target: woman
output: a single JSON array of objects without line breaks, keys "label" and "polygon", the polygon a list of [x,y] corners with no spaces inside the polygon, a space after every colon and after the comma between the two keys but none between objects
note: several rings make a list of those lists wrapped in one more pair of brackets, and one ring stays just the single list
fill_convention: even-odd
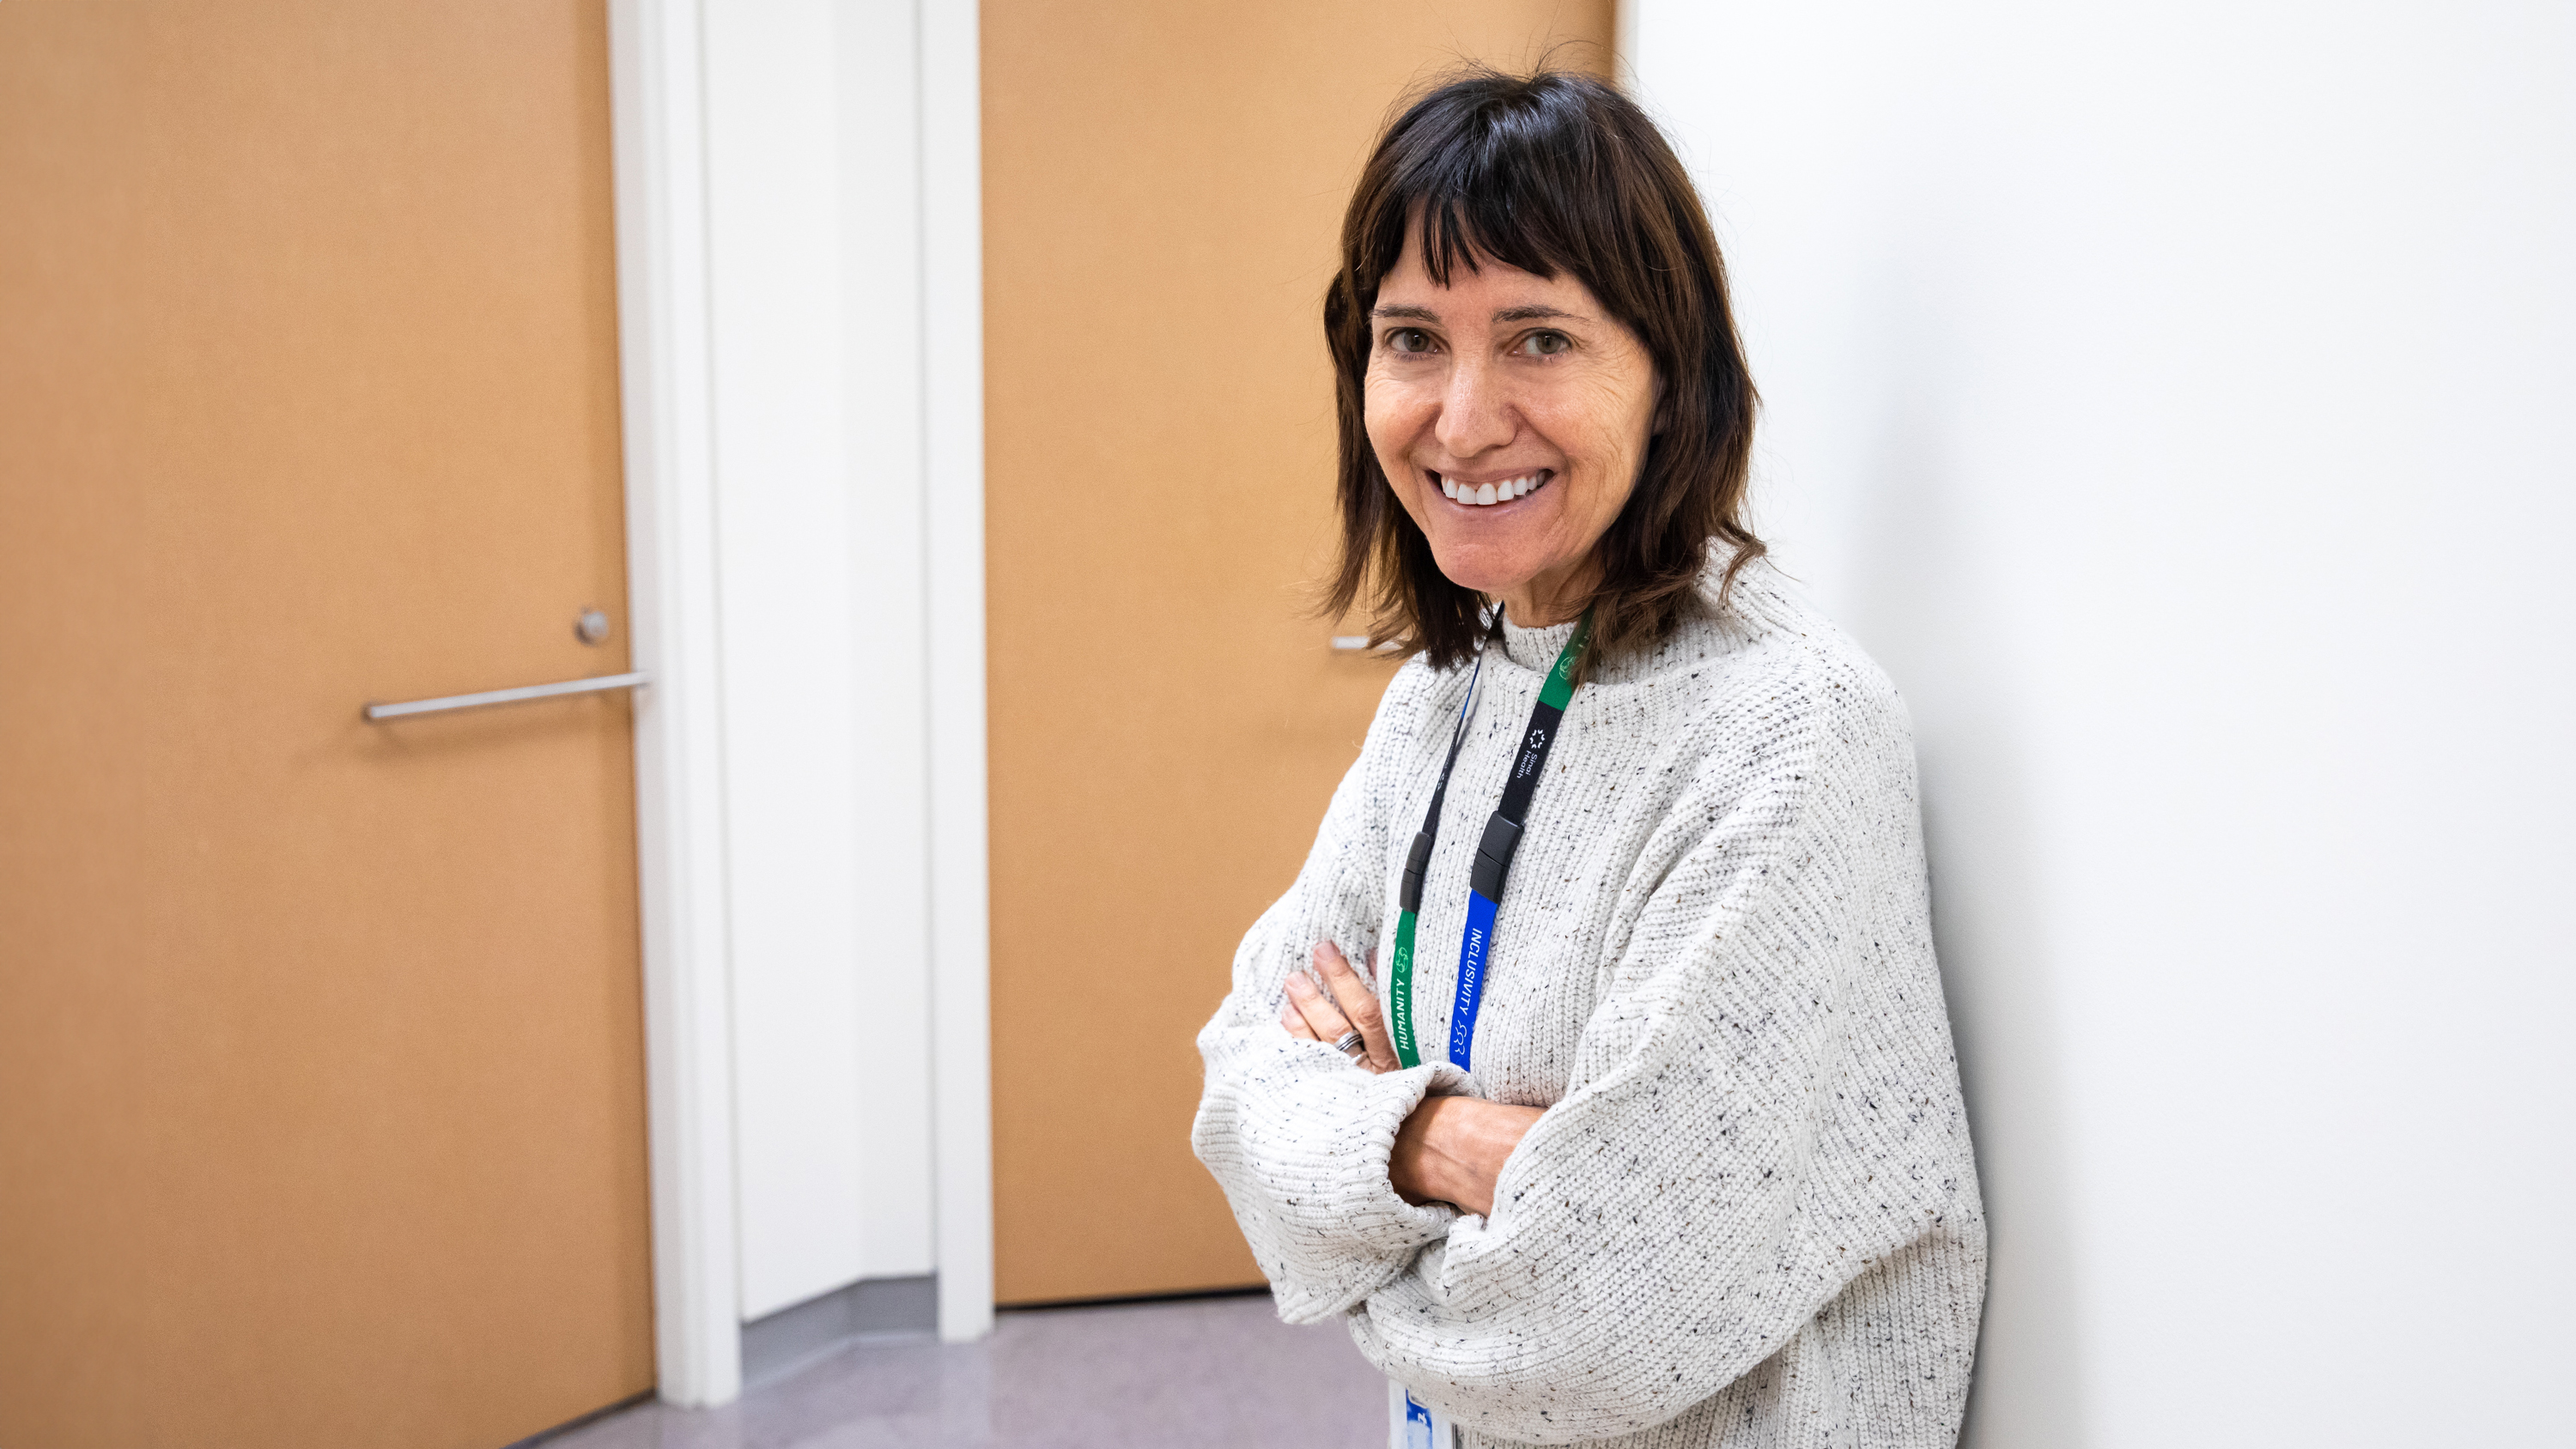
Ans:
[{"label": "woman", "polygon": [[1653,124],[1612,88],[1583,76],[1482,74],[1427,94],[1383,136],[1351,201],[1325,319],[1339,384],[1343,561],[1332,605],[1372,604],[1379,638],[1409,649],[1296,882],[1244,939],[1225,1004],[1200,1037],[1207,1080],[1193,1135],[1292,1322],[1346,1315],[1359,1347],[1403,1389],[1398,1412],[1454,1419],[1462,1444],[1951,1445],[1960,1427],[1983,1288],[1984,1225],[1931,940],[1909,725],[1890,683],[1850,640],[1784,591],[1742,518],[1753,404],[1713,236],[1690,182]]}]

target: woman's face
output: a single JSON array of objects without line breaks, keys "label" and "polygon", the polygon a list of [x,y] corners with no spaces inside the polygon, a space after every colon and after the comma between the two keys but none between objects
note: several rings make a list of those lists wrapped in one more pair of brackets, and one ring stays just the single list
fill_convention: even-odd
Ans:
[{"label": "woman's face", "polygon": [[1403,506],[1425,533],[1441,570],[1452,582],[1504,601],[1515,623],[1547,624],[1573,617],[1596,580],[1592,550],[1629,496],[1644,459],[1657,399],[1655,371],[1642,343],[1569,274],[1547,279],[1483,256],[1477,269],[1454,268],[1447,288],[1435,285],[1423,265],[1416,236],[1377,293],[1365,386],[1366,424],[1375,453]]}]

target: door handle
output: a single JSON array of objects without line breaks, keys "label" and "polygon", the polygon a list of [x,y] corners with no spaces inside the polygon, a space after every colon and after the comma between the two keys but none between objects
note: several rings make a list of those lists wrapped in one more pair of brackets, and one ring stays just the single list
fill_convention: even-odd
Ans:
[{"label": "door handle", "polygon": [[570,695],[639,687],[650,682],[647,672],[629,673],[395,703],[367,703],[362,710],[364,719],[373,722],[410,716],[461,710]]}]

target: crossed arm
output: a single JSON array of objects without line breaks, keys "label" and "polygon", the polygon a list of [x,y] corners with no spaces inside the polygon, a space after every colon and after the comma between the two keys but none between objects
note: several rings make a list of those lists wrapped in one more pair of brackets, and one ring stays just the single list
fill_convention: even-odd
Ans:
[{"label": "crossed arm", "polygon": [[[1490,1215],[1497,1178],[1515,1146],[1542,1114],[1542,1109],[1502,1104],[1469,1097],[1431,1095],[1407,1116],[1390,1153],[1388,1175],[1396,1192],[1415,1205],[1441,1200],[1473,1214]],[[1375,1073],[1393,1072],[1399,1065],[1376,993],[1329,941],[1313,948],[1313,972],[1291,972],[1286,983],[1288,998],[1280,1025],[1296,1038],[1331,1043],[1353,1030],[1360,1032],[1366,1049],[1352,1058],[1359,1068]]]}]

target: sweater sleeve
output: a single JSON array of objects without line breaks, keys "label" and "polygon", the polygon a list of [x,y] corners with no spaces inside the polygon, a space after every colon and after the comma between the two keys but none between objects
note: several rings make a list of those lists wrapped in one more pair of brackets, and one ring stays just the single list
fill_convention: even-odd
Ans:
[{"label": "sweater sleeve", "polygon": [[1640,1432],[1686,1411],[1769,1358],[1860,1274],[1976,1211],[1959,1180],[1965,1149],[1953,1061],[1930,953],[1910,742],[1899,704],[1857,714],[1831,701],[1789,738],[1705,759],[1624,887],[1643,896],[1580,1040],[1566,1095],[1535,1123],[1502,1170],[1490,1218],[1461,1217],[1440,1247],[1372,1296],[1351,1323],[1363,1351],[1416,1394],[1487,1437],[1557,1444]]},{"label": "sweater sleeve", "polygon": [[1288,975],[1306,965],[1314,945],[1330,939],[1355,964],[1368,962],[1381,919],[1387,864],[1386,808],[1372,789],[1372,768],[1390,723],[1383,709],[1368,744],[1335,793],[1308,859],[1290,890],[1257,921],[1236,952],[1229,994],[1197,1040],[1205,1065],[1204,1091],[1192,1132],[1193,1150],[1222,1187],[1248,1243],[1272,1284],[1281,1316],[1292,1322],[1313,1322],[1345,1312],[1397,1277],[1421,1247],[1442,1237],[1456,1214],[1446,1208],[1410,1206],[1392,1190],[1386,1168],[1397,1129],[1427,1093],[1455,1088],[1463,1078],[1446,1063],[1377,1076],[1362,1070],[1328,1044],[1294,1039],[1279,1024]]}]

